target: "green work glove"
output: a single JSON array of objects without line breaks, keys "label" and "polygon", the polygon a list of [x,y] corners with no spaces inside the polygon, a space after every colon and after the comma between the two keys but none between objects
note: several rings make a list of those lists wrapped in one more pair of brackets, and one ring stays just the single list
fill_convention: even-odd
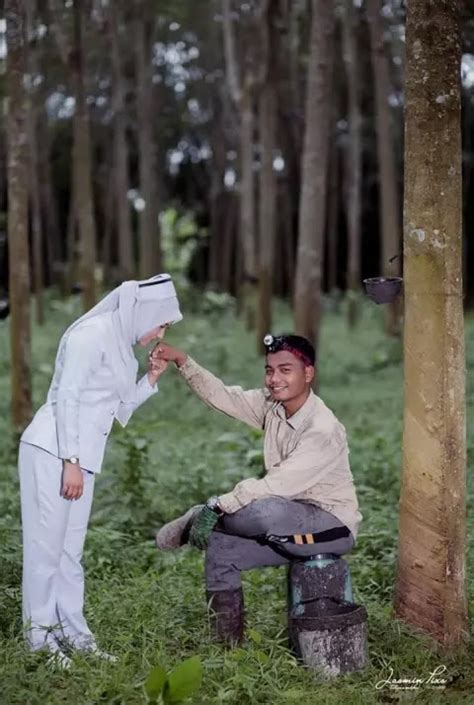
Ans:
[{"label": "green work glove", "polygon": [[219,518],[219,515],[214,511],[205,505],[194,520],[189,533],[189,544],[203,550],[207,547],[209,537]]}]

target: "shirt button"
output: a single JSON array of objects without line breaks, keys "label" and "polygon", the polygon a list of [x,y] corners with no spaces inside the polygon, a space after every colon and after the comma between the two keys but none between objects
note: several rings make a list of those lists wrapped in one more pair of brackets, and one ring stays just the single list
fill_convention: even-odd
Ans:
[{"label": "shirt button", "polygon": [[115,410],[111,410],[110,413],[112,416],[113,416],[115,412],[113,411]]},{"label": "shirt button", "polygon": [[107,430],[106,432],[105,430],[103,433],[104,436],[107,436],[108,434]]}]

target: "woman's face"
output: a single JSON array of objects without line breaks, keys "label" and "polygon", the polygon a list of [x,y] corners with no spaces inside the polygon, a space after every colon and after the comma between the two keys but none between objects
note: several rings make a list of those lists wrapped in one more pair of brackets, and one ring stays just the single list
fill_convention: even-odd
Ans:
[{"label": "woman's face", "polygon": [[170,325],[169,323],[165,324],[166,325],[156,327],[144,335],[137,341],[140,346],[144,347],[153,341],[159,338],[162,339],[165,337],[166,332]]}]

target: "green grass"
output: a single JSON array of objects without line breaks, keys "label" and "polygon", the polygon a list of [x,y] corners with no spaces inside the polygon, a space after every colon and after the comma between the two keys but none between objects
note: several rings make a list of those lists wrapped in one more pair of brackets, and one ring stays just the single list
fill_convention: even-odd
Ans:
[{"label": "green grass", "polygon": [[[364,519],[357,546],[349,558],[357,601],[368,607],[370,665],[363,673],[322,684],[295,661],[285,646],[285,569],[262,569],[246,574],[244,585],[251,636],[240,650],[226,651],[211,643],[204,599],[202,555],[188,548],[171,555],[157,555],[152,539],[154,529],[189,506],[232,487],[238,479],[261,472],[261,438],[245,426],[206,409],[172,370],[162,379],[159,394],[140,409],[125,431],[118,427],[112,434],[103,471],[97,482],[93,513],[86,544],[87,616],[101,646],[120,657],[117,666],[78,657],[71,672],[50,673],[42,655],[27,653],[21,638],[20,605],[21,552],[15,439],[8,424],[9,384],[8,341],[6,323],[0,324],[0,431],[3,439],[0,455],[0,704],[43,705],[112,703],[129,705],[146,702],[142,683],[158,660],[168,669],[185,658],[198,653],[204,665],[204,683],[193,703],[336,705],[340,704],[474,702],[473,647],[451,658],[438,653],[429,640],[416,635],[390,616],[396,552],[403,384],[400,343],[385,339],[380,327],[381,310],[367,304],[358,330],[348,333],[343,315],[329,312],[324,321],[320,368],[322,397],[346,426],[350,441],[352,465]],[[254,340],[229,310],[198,314],[196,300],[184,304],[186,320],[170,332],[169,338],[227,381],[248,386],[260,385],[263,369]],[[79,313],[77,300],[65,304],[50,299],[47,327],[33,332],[34,398],[36,407],[43,401],[50,379],[57,342],[67,323]],[[445,691],[376,691],[375,684],[393,669],[397,677],[424,677],[439,664],[446,664],[450,675],[465,675]],[[471,378],[474,365],[474,321],[467,320],[467,357]],[[278,304],[276,330],[292,328],[286,308]],[[468,413],[474,404],[474,388],[468,376]],[[470,521],[468,576],[472,575],[472,525]],[[468,428],[469,458],[473,457],[474,433]],[[468,580],[472,605],[472,581]]]}]

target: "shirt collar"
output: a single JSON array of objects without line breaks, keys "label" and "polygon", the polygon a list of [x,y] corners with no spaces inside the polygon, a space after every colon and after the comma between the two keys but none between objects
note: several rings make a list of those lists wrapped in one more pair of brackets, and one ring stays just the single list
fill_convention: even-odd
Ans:
[{"label": "shirt collar", "polygon": [[309,415],[314,412],[318,398],[311,389],[309,395],[309,396],[301,408],[290,417],[288,419],[283,405],[280,401],[274,409],[278,416],[287,422],[294,430],[298,429]]}]

